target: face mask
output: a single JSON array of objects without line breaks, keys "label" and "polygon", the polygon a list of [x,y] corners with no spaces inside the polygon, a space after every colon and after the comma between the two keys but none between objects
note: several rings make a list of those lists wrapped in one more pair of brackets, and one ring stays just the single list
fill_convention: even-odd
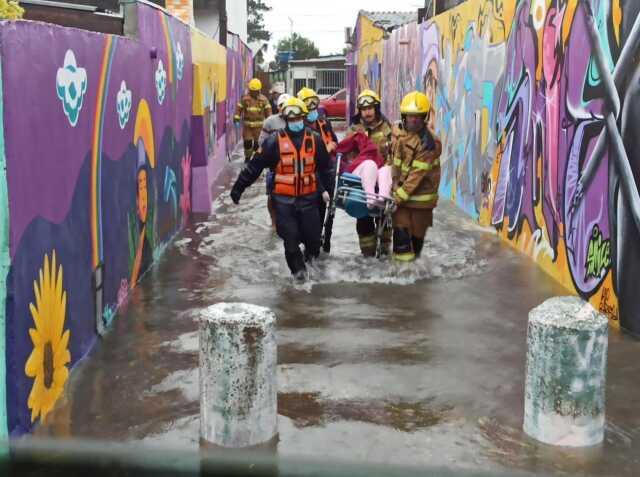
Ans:
[{"label": "face mask", "polygon": [[299,132],[303,130],[304,128],[304,122],[301,120],[297,120],[299,121],[288,122],[288,128],[293,132]]},{"label": "face mask", "polygon": [[319,115],[318,111],[316,110],[312,110],[314,111],[309,112],[307,116],[308,121],[313,122],[314,122],[318,119]]}]

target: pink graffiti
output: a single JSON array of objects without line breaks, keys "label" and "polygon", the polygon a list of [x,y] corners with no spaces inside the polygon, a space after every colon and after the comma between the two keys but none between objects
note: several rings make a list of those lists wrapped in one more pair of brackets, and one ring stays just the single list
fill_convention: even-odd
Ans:
[{"label": "pink graffiti", "polygon": [[128,300],[129,289],[129,285],[127,279],[123,278],[120,283],[120,287],[117,294],[117,307],[120,311],[122,307],[125,306]]},{"label": "pink graffiti", "polygon": [[180,205],[182,212],[182,225],[185,226],[191,211],[191,154],[187,151],[186,155],[182,159],[181,166],[182,164],[182,172],[183,186],[180,198]]}]

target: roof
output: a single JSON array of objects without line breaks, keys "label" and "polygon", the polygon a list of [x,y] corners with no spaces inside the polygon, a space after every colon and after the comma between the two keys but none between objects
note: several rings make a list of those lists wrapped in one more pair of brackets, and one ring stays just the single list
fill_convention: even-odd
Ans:
[{"label": "roof", "polygon": [[342,62],[346,61],[346,57],[343,55],[328,55],[326,56],[322,56],[314,58],[303,59],[297,60],[290,60],[289,64],[299,65],[308,64],[313,64],[331,62]]},{"label": "roof", "polygon": [[418,20],[418,14],[417,10],[408,12],[385,11],[381,12],[373,12],[362,10],[359,13],[367,17],[377,26],[388,31],[390,31],[405,24],[413,22]]}]

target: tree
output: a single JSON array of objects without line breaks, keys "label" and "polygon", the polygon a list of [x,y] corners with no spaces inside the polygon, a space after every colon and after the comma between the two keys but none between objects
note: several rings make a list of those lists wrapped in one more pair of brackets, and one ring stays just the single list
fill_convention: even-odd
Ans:
[{"label": "tree", "polygon": [[248,40],[249,43],[256,41],[269,41],[271,38],[271,32],[265,29],[264,20],[264,13],[269,11],[273,8],[265,4],[263,0],[247,0],[248,24],[247,22]]},{"label": "tree", "polygon": [[280,40],[277,45],[277,53],[285,51],[294,51],[294,59],[304,59],[313,58],[319,56],[319,50],[312,41],[294,32],[291,36]]}]

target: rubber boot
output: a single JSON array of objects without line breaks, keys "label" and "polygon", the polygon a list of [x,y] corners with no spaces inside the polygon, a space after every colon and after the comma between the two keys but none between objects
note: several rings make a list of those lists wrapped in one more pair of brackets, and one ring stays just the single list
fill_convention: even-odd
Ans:
[{"label": "rubber boot", "polygon": [[424,243],[424,239],[412,236],[411,239],[414,255],[415,253],[415,255],[417,259],[420,255],[422,251]]}]

